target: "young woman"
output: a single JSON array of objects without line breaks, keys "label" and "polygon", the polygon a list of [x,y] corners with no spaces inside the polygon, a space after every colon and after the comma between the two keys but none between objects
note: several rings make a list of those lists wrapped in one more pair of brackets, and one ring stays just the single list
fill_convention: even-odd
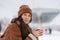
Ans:
[{"label": "young woman", "polygon": [[8,27],[4,34],[3,40],[38,40],[38,38],[37,37],[42,35],[43,34],[43,30],[36,30],[38,29],[34,30],[31,30],[31,29],[28,24],[32,21],[32,11],[29,7],[28,5],[22,5],[19,10],[18,13],[18,17],[12,20],[10,25]]}]

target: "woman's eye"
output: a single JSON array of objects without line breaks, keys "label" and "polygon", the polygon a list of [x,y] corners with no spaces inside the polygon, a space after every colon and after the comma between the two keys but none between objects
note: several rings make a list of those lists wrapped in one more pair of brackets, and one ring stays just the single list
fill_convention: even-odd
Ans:
[{"label": "woman's eye", "polygon": [[31,17],[31,15],[28,15],[28,17]]},{"label": "woman's eye", "polygon": [[31,16],[30,14],[24,14],[24,16],[32,17]]}]

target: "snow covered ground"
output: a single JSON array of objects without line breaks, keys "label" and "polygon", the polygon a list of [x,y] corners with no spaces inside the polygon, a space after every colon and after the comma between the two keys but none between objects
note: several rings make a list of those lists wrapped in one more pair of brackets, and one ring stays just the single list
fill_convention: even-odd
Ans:
[{"label": "snow covered ground", "polygon": [[39,39],[40,40],[60,40],[60,32],[58,31],[52,31],[52,34],[45,34],[42,36],[38,37]]},{"label": "snow covered ground", "polygon": [[52,31],[52,34],[47,35],[45,34],[42,36],[38,37],[39,39],[40,40],[60,40],[60,32],[58,31]]}]

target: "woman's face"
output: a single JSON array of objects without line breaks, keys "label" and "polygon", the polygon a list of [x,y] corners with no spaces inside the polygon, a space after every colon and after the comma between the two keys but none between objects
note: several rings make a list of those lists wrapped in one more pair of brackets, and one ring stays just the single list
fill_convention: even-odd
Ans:
[{"label": "woman's face", "polygon": [[28,24],[30,22],[31,18],[31,14],[29,13],[24,13],[23,15],[22,13],[22,18],[25,23]]}]

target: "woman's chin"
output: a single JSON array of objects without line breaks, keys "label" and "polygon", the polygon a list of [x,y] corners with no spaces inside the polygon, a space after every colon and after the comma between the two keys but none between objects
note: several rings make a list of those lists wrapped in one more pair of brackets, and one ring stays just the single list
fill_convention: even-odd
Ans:
[{"label": "woman's chin", "polygon": [[25,24],[28,24],[30,22],[25,22]]}]

